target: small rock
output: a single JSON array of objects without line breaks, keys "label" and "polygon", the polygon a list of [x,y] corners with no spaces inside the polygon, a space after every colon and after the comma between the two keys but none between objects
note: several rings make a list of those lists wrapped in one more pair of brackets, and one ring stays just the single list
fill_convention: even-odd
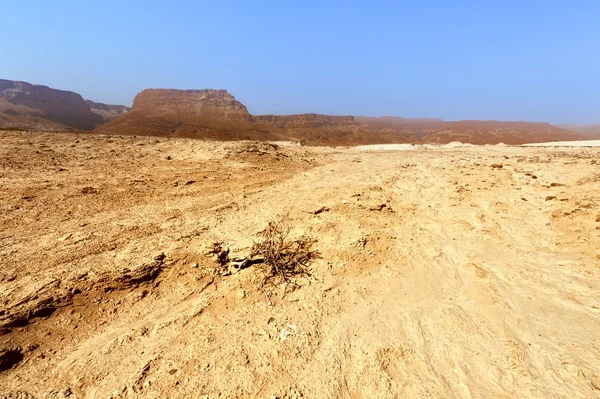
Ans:
[{"label": "small rock", "polygon": [[560,183],[559,183],[552,183],[551,182],[550,187],[563,187],[567,185]]},{"label": "small rock", "polygon": [[387,207],[387,204],[383,203],[378,205],[369,207],[369,210],[372,211],[380,211]]},{"label": "small rock", "polygon": [[39,348],[39,344],[35,343],[27,345],[26,350],[27,351],[29,352],[34,350],[38,348]]},{"label": "small rock", "polygon": [[501,164],[493,164],[490,166],[494,169],[502,169],[503,167],[503,165]]},{"label": "small rock", "polygon": [[554,196],[546,196],[545,201],[548,201],[556,199],[556,197]]},{"label": "small rock", "polygon": [[194,263],[190,266],[193,268],[198,268],[198,264],[196,263]]},{"label": "small rock", "polygon": [[93,194],[97,194],[98,192],[94,187],[90,187],[88,186],[83,188],[81,188],[83,189],[79,192],[84,195]]},{"label": "small rock", "polygon": [[330,209],[330,208],[326,206],[323,206],[318,209],[312,212],[315,215],[317,215],[324,212],[328,212]]}]

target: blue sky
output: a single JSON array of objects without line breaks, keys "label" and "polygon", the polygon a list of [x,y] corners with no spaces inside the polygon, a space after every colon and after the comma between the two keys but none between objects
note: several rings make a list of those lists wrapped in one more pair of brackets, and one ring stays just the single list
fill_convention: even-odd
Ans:
[{"label": "blue sky", "polygon": [[345,115],[393,115],[409,117],[439,117],[447,120],[480,119],[547,121],[554,123],[600,123],[600,1],[509,0],[385,1],[110,1],[61,1],[1,0],[0,49],[0,78],[25,81],[78,92],[89,100],[130,105],[136,93],[145,88],[226,88],[254,114],[270,113],[281,114],[312,112]]}]

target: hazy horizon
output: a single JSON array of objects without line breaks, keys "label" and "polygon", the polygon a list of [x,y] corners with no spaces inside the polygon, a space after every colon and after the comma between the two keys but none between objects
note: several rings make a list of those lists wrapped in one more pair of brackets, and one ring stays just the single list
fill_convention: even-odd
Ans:
[{"label": "hazy horizon", "polygon": [[247,107],[252,114],[292,114],[311,113],[364,116],[399,116],[407,118],[440,118],[446,121],[469,120],[529,121],[582,125],[600,122],[600,79],[596,76],[600,66],[600,56],[594,51],[600,41],[600,30],[596,22],[600,5],[592,1],[531,1],[526,3],[511,1],[491,5],[473,1],[451,2],[400,2],[384,1],[372,6],[362,2],[304,2],[298,5],[268,1],[250,4],[239,1],[222,4],[199,4],[190,1],[158,2],[103,2],[101,6],[63,1],[46,4],[25,1],[3,5],[5,17],[0,33],[7,39],[0,43],[1,54],[11,54],[0,65],[0,78],[23,81],[76,92],[88,99],[102,103],[130,105],[138,92],[147,88],[201,89],[205,88],[226,89]]}]

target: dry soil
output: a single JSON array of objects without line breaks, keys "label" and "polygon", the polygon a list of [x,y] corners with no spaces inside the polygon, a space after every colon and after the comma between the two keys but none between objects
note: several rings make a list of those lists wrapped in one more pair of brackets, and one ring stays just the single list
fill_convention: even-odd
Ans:
[{"label": "dry soil", "polygon": [[[0,136],[0,365],[0,398],[589,398],[600,397],[600,148],[482,146],[426,148],[401,151],[291,147],[249,142],[233,143],[114,136],[3,132]],[[257,266],[223,271],[204,251],[214,241],[225,241],[234,256],[245,257],[258,232],[280,215],[287,215],[294,234],[314,235],[321,255],[294,291],[277,284],[260,289],[261,272]]]}]

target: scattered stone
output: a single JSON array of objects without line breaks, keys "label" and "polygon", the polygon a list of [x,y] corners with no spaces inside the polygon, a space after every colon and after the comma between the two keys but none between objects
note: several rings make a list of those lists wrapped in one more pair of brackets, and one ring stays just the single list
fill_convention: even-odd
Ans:
[{"label": "scattered stone", "polygon": [[493,164],[490,166],[494,169],[502,169],[503,167],[503,165],[501,164]]},{"label": "scattered stone", "polygon": [[7,393],[3,394],[0,395],[0,399],[36,399],[36,397],[24,391],[14,391],[6,394]]},{"label": "scattered stone", "polygon": [[381,204],[374,206],[372,206],[368,208],[370,211],[381,211],[388,206],[384,203]]},{"label": "scattered stone", "polygon": [[223,242],[215,242],[206,246],[205,255],[207,256],[211,256],[215,262],[224,267],[229,261],[229,256],[230,250],[228,246]]},{"label": "scattered stone", "polygon": [[322,206],[322,207],[312,212],[313,215],[317,215],[321,213],[330,211],[330,208],[326,206]]},{"label": "scattered stone", "polygon": [[26,351],[30,352],[38,348],[39,348],[39,344],[35,343],[33,343],[26,346]]},{"label": "scattered stone", "polygon": [[166,159],[167,160],[172,160],[172,157],[171,156],[167,156]]},{"label": "scattered stone", "polygon": [[560,183],[559,183],[552,183],[551,182],[550,187],[563,187],[567,185]]},{"label": "scattered stone", "polygon": [[529,201],[525,198],[521,197],[521,200],[525,201]]},{"label": "scattered stone", "polygon": [[193,268],[198,268],[198,264],[196,263],[194,263],[190,266]]},{"label": "scattered stone", "polygon": [[89,187],[85,187],[79,192],[84,195],[90,194],[94,194],[98,193],[97,189],[93,188],[95,187],[91,187],[87,186]]},{"label": "scattered stone", "polygon": [[186,181],[185,185],[188,186],[186,185],[191,185],[197,182],[194,180],[188,180],[190,181]]},{"label": "scattered stone", "polygon": [[556,199],[556,196],[546,196],[545,201],[548,201]]}]

